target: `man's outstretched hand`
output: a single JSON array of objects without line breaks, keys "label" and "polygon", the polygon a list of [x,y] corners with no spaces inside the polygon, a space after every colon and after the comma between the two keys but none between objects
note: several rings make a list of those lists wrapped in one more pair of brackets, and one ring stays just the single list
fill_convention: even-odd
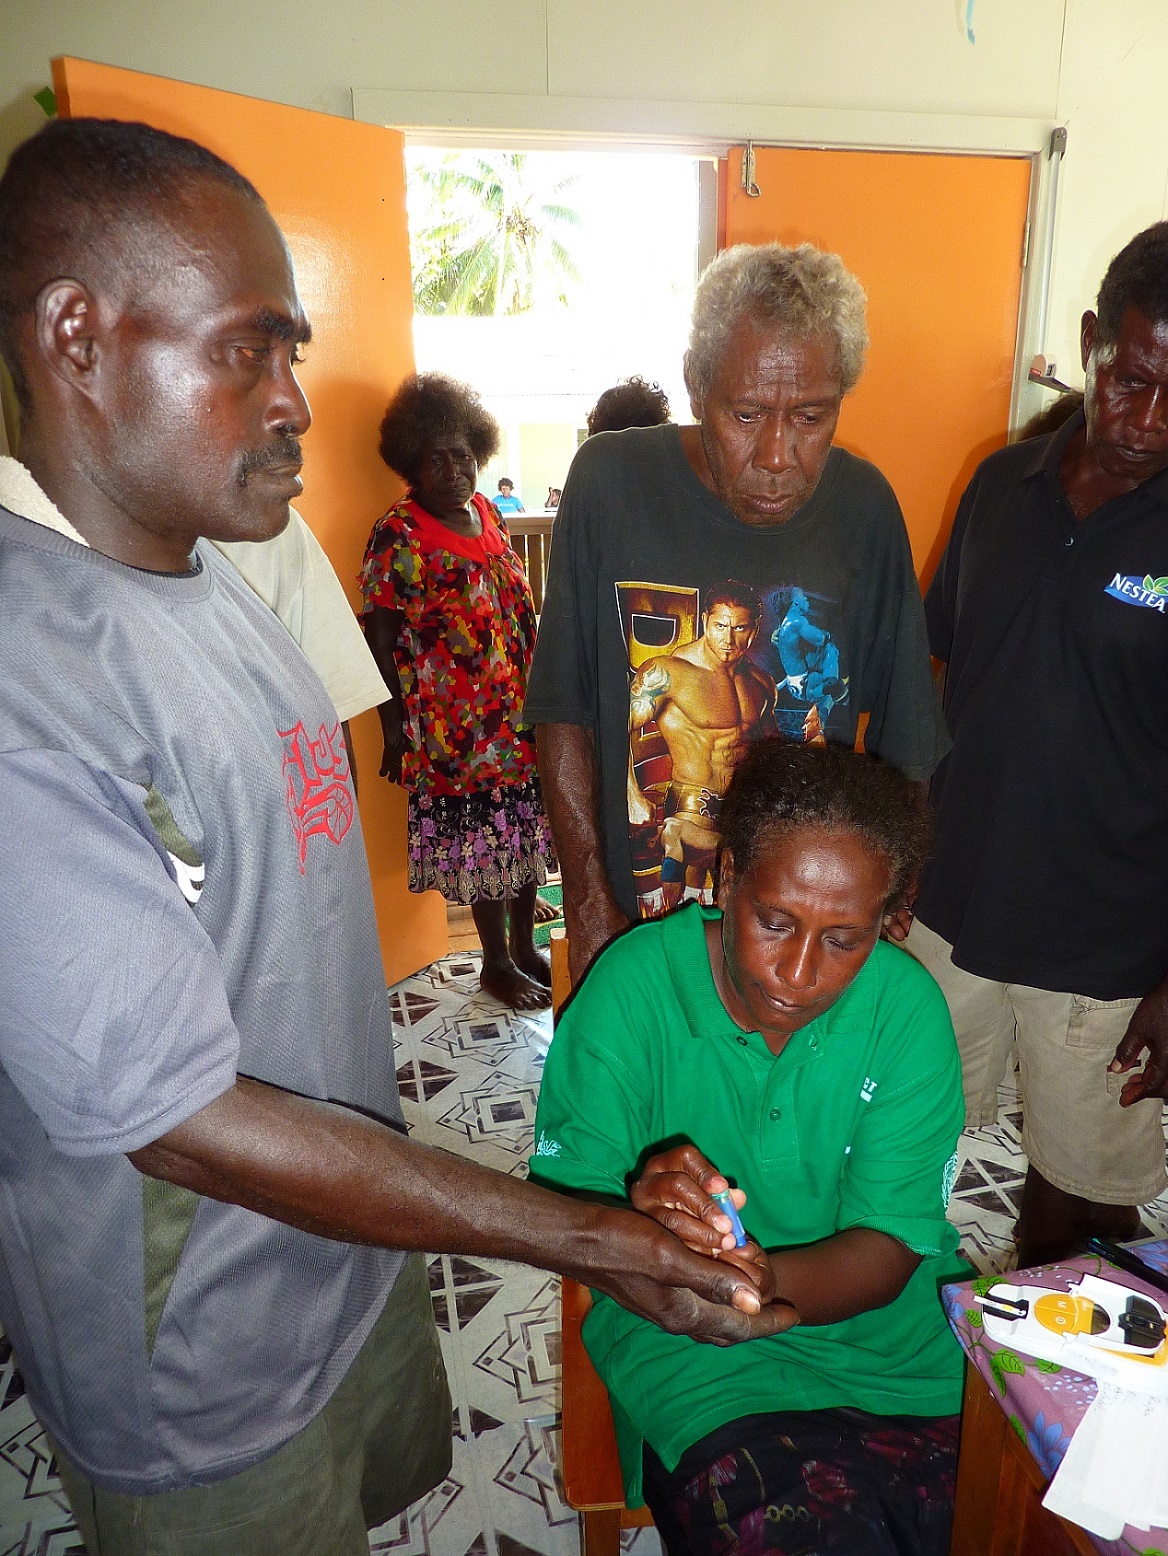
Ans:
[{"label": "man's outstretched hand", "polygon": [[609,1269],[599,1274],[593,1266],[576,1277],[605,1292],[623,1306],[672,1333],[682,1333],[702,1342],[726,1345],[779,1334],[799,1321],[794,1308],[771,1300],[770,1272],[745,1257],[751,1250],[734,1250],[735,1257],[693,1251],[652,1217],[598,1206],[597,1211],[607,1222],[598,1229],[612,1262]]},{"label": "man's outstretched hand", "polygon": [[1133,1070],[1144,1050],[1148,1050],[1148,1059],[1143,1069],[1128,1079],[1120,1095],[1120,1105],[1126,1108],[1147,1097],[1168,1098],[1168,979],[1143,998],[1133,1013],[1125,1035],[1118,1045],[1109,1069],[1113,1074]]},{"label": "man's outstretched hand", "polygon": [[521,1261],[574,1277],[667,1329],[707,1342],[728,1344],[781,1332],[795,1321],[793,1310],[765,1301],[758,1272],[690,1249],[650,1216],[545,1189],[403,1137],[366,1116],[241,1077],[229,1091],[128,1159],[143,1173],[246,1208],[318,1235],[379,1246],[486,1256]]}]

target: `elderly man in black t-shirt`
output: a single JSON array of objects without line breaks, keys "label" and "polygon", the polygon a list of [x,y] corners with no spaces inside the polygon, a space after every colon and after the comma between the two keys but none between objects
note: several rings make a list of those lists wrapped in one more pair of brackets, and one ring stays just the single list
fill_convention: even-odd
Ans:
[{"label": "elderly man in black t-shirt", "polygon": [[[921,883],[909,944],[946,990],[962,1051],[969,1126],[994,1122],[997,1088],[1017,1040],[1028,1168],[1017,1232],[1021,1265],[1060,1257],[1083,1235],[1135,1236],[1139,1206],[1159,1195],[1166,1183],[1160,1100],[1168,1082],[1168,463],[1168,222],[1136,236],[1108,267],[1095,311],[1082,316],[1085,409],[1048,437],[1004,448],[982,464],[966,492],[926,603],[932,652],[947,664],[945,706],[955,744],[933,781],[938,845]],[[1124,1079],[1145,1048],[1151,1056],[1143,1070]]]},{"label": "elderly man in black t-shirt", "polygon": [[[705,786],[717,800],[746,741],[776,730],[796,740],[853,744],[866,714],[865,748],[923,782],[949,745],[931,678],[922,608],[907,535],[895,495],[878,469],[832,444],[842,399],[860,377],[867,342],[864,292],[836,255],[775,245],[732,247],[706,268],[697,292],[685,376],[697,425],[629,429],[588,438],[573,462],[556,523],[540,632],[529,684],[526,717],[538,727],[540,774],[563,876],[572,973],[579,977],[602,945],[636,917],[660,914],[687,898],[711,901],[717,807],[692,790]],[[675,699],[646,697],[642,669],[699,663],[708,656],[697,648],[728,585],[760,608],[731,682],[701,711],[717,682],[711,673],[699,698],[686,695],[686,730]],[[818,669],[784,637],[784,624],[802,611],[804,644],[816,644]],[[677,847],[679,797],[689,809],[690,847]],[[693,776],[703,763],[718,774],[714,783]]]}]

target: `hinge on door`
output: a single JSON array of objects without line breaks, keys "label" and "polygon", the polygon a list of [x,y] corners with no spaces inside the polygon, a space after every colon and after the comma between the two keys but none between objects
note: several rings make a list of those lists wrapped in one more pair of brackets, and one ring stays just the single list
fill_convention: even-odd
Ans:
[{"label": "hinge on door", "polygon": [[1031,235],[1031,221],[1028,216],[1024,224],[1022,240],[1021,261],[1021,269],[1025,270],[1028,264]]},{"label": "hinge on door", "polygon": [[761,192],[755,180],[755,153],[752,141],[748,140],[745,146],[742,159],[741,174],[741,184],[746,195],[751,198],[758,198]]}]

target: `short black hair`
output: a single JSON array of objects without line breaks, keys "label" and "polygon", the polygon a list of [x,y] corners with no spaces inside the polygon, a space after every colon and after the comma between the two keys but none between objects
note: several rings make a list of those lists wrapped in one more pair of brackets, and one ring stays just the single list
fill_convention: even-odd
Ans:
[{"label": "short black hair", "polygon": [[760,594],[752,585],[733,579],[726,579],[715,584],[705,591],[702,607],[703,616],[707,615],[716,605],[723,603],[750,611],[752,619],[756,624],[761,620],[762,602]]},{"label": "short black hair", "polygon": [[1141,231],[1117,254],[1108,267],[1101,284],[1096,307],[1097,317],[1096,346],[1109,349],[1117,344],[1124,314],[1132,307],[1156,323],[1168,322],[1168,221],[1161,221]]},{"label": "short black hair", "polygon": [[736,875],[740,877],[754,865],[767,838],[803,827],[856,836],[873,854],[887,862],[891,879],[889,903],[898,902],[928,856],[931,828],[924,802],[912,782],[896,769],[874,758],[837,746],[817,747],[773,736],[754,743],[736,769],[724,798],[720,818],[722,845],[732,853]]},{"label": "short black hair", "polygon": [[498,479],[497,487],[500,491],[505,486],[509,487],[514,491],[514,482],[508,477],[505,476]]},{"label": "short black hair", "polygon": [[259,192],[239,171],[205,147],[142,123],[96,118],[53,120],[15,149],[0,182],[0,352],[10,371],[22,406],[29,408],[29,386],[17,351],[18,320],[32,311],[41,288],[57,278],[69,276],[91,286],[114,258],[114,244],[137,228],[180,210],[193,182],[211,180],[263,205]]},{"label": "short black hair", "polygon": [[602,392],[586,418],[589,437],[603,431],[617,431],[632,428],[657,426],[669,422],[670,408],[668,398],[657,382],[648,382],[639,376],[633,376]]},{"label": "short black hair", "polygon": [[437,372],[408,376],[391,397],[380,427],[379,449],[383,462],[410,484],[416,481],[426,447],[437,436],[463,437],[480,467],[496,453],[500,439],[499,426],[471,386]]}]

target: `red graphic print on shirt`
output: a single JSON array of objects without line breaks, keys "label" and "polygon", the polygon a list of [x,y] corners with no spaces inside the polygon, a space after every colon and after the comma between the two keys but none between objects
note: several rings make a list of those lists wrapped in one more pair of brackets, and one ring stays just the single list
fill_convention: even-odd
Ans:
[{"label": "red graphic print on shirt", "polygon": [[299,849],[300,871],[304,874],[308,838],[314,834],[323,834],[336,844],[340,843],[353,823],[354,803],[350,783],[350,769],[341,726],[337,722],[331,731],[321,724],[316,741],[311,739],[300,721],[291,730],[278,732],[284,743],[283,771],[286,783],[286,803]]}]

